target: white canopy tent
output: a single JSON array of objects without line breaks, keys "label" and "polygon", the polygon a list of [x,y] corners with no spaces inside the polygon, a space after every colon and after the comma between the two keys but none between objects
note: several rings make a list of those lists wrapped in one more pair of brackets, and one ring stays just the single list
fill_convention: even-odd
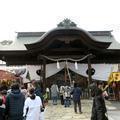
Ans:
[{"label": "white canopy tent", "polygon": [[[96,80],[107,81],[109,76],[112,71],[110,70],[112,70],[114,65],[112,64],[94,64],[90,65],[95,69],[95,74],[91,77]],[[86,77],[88,77],[88,74],[87,76],[86,72],[88,68],[88,65],[86,64],[76,64],[78,65],[78,69],[75,69],[75,63],[72,63],[68,62],[68,64],[67,64],[69,69],[76,73]],[[60,65],[60,69],[57,69],[57,67],[56,63],[52,64],[47,64],[46,69],[46,78],[47,78],[53,75],[62,70],[65,66],[65,62],[61,62]]]},{"label": "white canopy tent", "polygon": [[[95,69],[95,74],[91,77],[96,80],[107,81],[110,74],[113,70],[115,71],[117,70],[117,66],[119,65],[116,64],[92,64],[91,67]],[[63,62],[58,63],[60,64],[60,68],[58,70],[57,65],[57,63],[49,64],[46,65],[46,78],[47,78],[57,73],[62,70],[65,66],[65,64],[67,63]],[[75,69],[75,63],[67,62],[68,68],[74,72],[83,76],[88,77],[88,74],[87,76],[86,72],[88,68],[88,65],[86,64],[77,64],[78,68],[79,69]],[[28,69],[30,73],[31,79],[39,79],[39,77],[36,73],[36,70],[40,69],[40,66],[30,66],[26,68]]]},{"label": "white canopy tent", "polygon": [[[92,64],[91,67],[95,69],[95,74],[91,77],[95,80],[107,81],[109,76],[111,72],[116,71],[117,71],[118,67],[118,64]],[[22,67],[18,66],[20,67],[16,66],[15,67],[11,66],[11,67],[0,66],[0,69],[5,70],[12,71],[12,69],[26,69],[26,72],[23,74],[22,75],[23,78],[25,78],[27,74],[28,70],[30,75],[31,81],[32,79],[39,80],[40,78],[39,74],[38,76],[36,72],[36,71],[42,68],[41,67],[40,65],[35,66],[37,65],[27,65],[25,66],[20,66]],[[86,64],[77,64],[78,69],[75,69],[75,63],[67,62],[67,66],[68,68],[74,72],[83,76],[88,77],[88,74],[87,76],[86,72],[88,68],[88,65]],[[59,62],[60,66],[59,70],[57,67],[57,63],[49,64],[46,65],[46,78],[47,78],[57,73],[62,70],[65,66],[66,63],[64,62],[60,62],[60,64]]]}]

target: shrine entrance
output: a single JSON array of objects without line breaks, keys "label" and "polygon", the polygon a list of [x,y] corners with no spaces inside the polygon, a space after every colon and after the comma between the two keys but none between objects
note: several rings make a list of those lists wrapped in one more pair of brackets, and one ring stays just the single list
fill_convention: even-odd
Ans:
[{"label": "shrine entrance", "polygon": [[87,79],[87,77],[82,76],[70,70],[69,71],[71,76],[71,80],[72,80],[71,82],[65,69],[65,68],[63,69],[59,72],[52,76],[48,77],[46,81],[47,81],[46,86],[50,88],[53,83],[55,82],[58,86],[59,88],[62,84],[63,85],[66,83],[70,85],[70,82],[74,83],[72,82],[74,82],[78,83],[81,87],[86,88],[87,88],[88,84]]},{"label": "shrine entrance", "polygon": [[[112,36],[110,31],[95,31],[89,32],[82,29],[78,27],[75,23],[68,19],[64,19],[63,21],[58,24],[56,28],[51,30],[47,32],[18,32],[17,39],[18,40],[24,39],[23,41],[29,40],[25,42],[23,48],[26,48],[23,50],[8,50],[10,51],[4,50],[6,51],[2,50],[0,52],[0,59],[4,61],[6,61],[7,65],[41,65],[40,69],[41,73],[40,73],[44,88],[44,89],[50,84],[47,79],[46,74],[46,65],[48,64],[55,63],[63,61],[68,62],[80,63],[88,64],[88,72],[87,70],[88,77],[87,82],[88,86],[92,81],[91,63],[105,63],[105,61],[112,61],[112,59],[116,60],[118,59],[113,59],[118,57],[117,54],[113,54],[117,51],[114,51],[108,50],[109,45],[110,47],[111,42],[101,40],[102,36],[107,36],[107,38]],[[69,80],[72,81],[72,80],[68,74]],[[30,42],[31,39],[34,40]],[[96,38],[100,37],[99,38],[99,39]]]}]

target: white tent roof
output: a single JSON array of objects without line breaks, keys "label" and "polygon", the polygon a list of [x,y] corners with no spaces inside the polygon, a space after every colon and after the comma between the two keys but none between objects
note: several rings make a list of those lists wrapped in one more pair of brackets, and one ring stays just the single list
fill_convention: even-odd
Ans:
[{"label": "white tent roof", "polygon": [[[115,72],[118,71],[118,64],[94,64],[90,65],[95,69],[95,74],[91,77],[96,80],[107,81],[109,76],[111,72]],[[37,75],[36,71],[42,68],[40,67],[42,66],[36,65],[38,66],[32,65],[28,65],[21,67],[17,67],[17,69],[25,68],[27,69],[24,75],[22,75],[23,78],[27,78],[26,77],[28,70],[30,75],[31,80],[34,79],[39,80],[40,78],[41,77]],[[60,69],[57,68],[57,63],[49,64],[46,65],[46,78],[47,78],[57,73],[62,70],[65,66],[65,62],[60,62]],[[75,63],[72,63],[68,62],[67,65],[68,63],[68,68],[76,73],[77,73],[83,76],[88,77],[88,74],[87,76],[86,72],[88,68],[88,65],[86,64],[76,64],[78,65],[78,69],[76,71],[75,67]],[[0,66],[0,69],[9,70],[13,69],[14,68],[15,70],[15,67],[10,67]]]}]

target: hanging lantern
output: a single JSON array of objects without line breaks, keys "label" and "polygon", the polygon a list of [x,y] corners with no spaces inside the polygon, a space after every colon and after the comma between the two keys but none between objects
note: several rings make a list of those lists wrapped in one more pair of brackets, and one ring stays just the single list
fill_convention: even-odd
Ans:
[{"label": "hanging lantern", "polygon": [[75,64],[75,69],[78,70],[78,65],[76,61]]},{"label": "hanging lantern", "polygon": [[60,69],[60,65],[58,61],[57,62],[57,69]]}]

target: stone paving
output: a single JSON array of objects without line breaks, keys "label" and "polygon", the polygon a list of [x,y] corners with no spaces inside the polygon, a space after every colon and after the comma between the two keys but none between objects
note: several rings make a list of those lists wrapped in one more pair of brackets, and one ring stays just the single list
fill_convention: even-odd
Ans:
[{"label": "stone paving", "polygon": [[51,100],[49,103],[46,107],[45,114],[45,120],[90,120],[91,112],[91,108],[92,102],[89,100],[83,100],[81,101],[82,105],[82,111],[83,113],[82,114],[76,113],[78,114],[74,113],[73,103],[70,107],[65,108],[64,106],[60,105],[60,102],[58,102],[58,105],[52,105]]},{"label": "stone paving", "polygon": [[[46,107],[44,115],[45,116],[45,120],[90,120],[91,114],[92,104],[92,100],[81,100],[82,106],[82,112],[84,113],[80,114],[79,113],[75,114],[74,111],[73,104],[69,107],[66,108],[60,104],[60,101],[58,101],[58,105],[52,105],[52,103],[51,103],[52,101],[49,101],[49,103]],[[106,105],[108,113],[109,119],[110,120],[119,120],[120,118],[120,102],[118,102],[106,101]]]}]

